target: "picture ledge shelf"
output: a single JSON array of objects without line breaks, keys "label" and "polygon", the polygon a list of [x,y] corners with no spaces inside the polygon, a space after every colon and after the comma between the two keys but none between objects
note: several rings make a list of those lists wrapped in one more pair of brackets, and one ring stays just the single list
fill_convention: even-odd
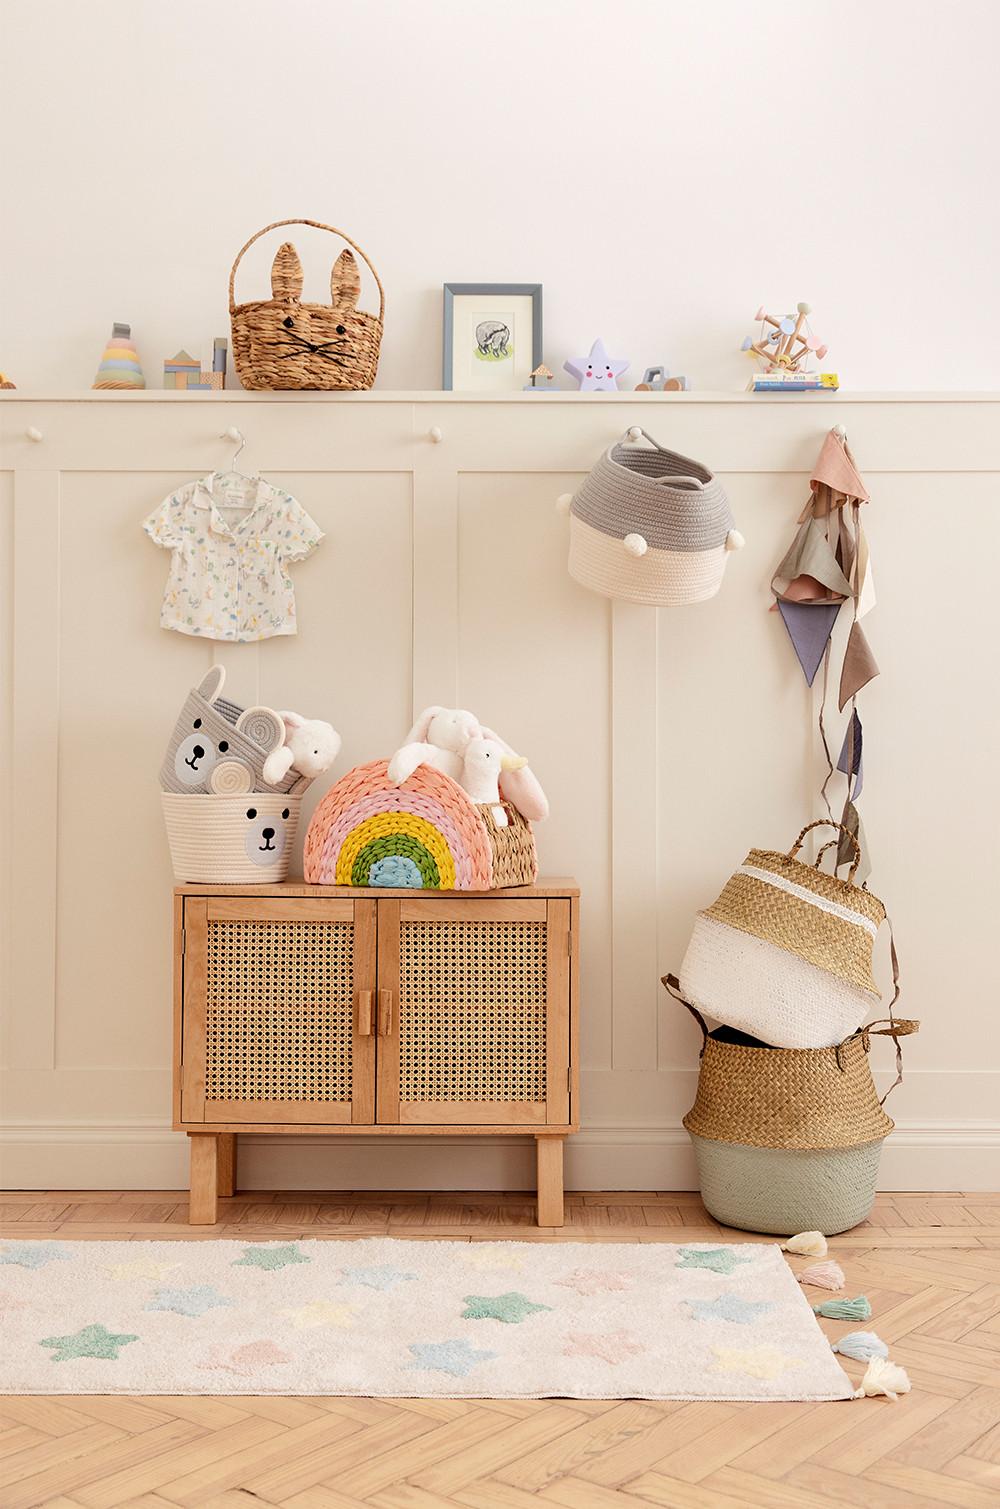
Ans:
[{"label": "picture ledge shelf", "polygon": [[830,393],[770,394],[741,391],[619,392],[581,392],[569,390],[538,394],[522,392],[475,393],[438,390],[373,390],[354,392],[299,391],[265,392],[236,389],[213,392],[192,392],[150,389],[134,392],[91,390],[48,391],[17,389],[0,391],[0,403],[29,403],[88,402],[130,405],[146,403],[191,404],[357,403],[504,404],[538,405],[565,404],[606,406],[619,404],[670,405],[736,404],[823,407],[848,403],[1000,403],[1000,390],[971,392],[902,390],[865,392],[840,389]]}]

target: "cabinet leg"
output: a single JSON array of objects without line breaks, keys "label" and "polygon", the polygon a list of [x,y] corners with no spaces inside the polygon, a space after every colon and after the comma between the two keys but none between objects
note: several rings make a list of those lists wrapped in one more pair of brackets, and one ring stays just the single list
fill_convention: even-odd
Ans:
[{"label": "cabinet leg", "polygon": [[189,1225],[215,1224],[217,1219],[218,1133],[191,1133],[190,1138],[190,1180]]},{"label": "cabinet leg", "polygon": [[536,1140],[537,1168],[537,1221],[539,1226],[561,1227],[564,1223],[563,1136],[538,1136]]},{"label": "cabinet leg", "polygon": [[220,1197],[230,1197],[235,1195],[237,1186],[237,1148],[236,1133],[218,1135],[218,1145],[217,1192]]}]

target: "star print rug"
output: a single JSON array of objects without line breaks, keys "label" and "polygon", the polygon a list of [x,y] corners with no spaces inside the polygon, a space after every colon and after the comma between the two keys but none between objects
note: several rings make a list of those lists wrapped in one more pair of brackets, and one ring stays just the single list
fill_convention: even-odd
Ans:
[{"label": "star print rug", "polygon": [[849,1398],[852,1389],[781,1252],[774,1244],[705,1245],[409,1241],[383,1238],[357,1241],[305,1240],[291,1243],[6,1241],[0,1244],[0,1394],[332,1395],[535,1398],[540,1397],[807,1401]]}]

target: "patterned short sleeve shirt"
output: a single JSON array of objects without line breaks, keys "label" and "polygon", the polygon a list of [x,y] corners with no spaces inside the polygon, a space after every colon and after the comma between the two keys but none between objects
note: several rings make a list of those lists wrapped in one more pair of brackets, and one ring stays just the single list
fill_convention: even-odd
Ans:
[{"label": "patterned short sleeve shirt", "polygon": [[297,633],[294,588],[287,569],[289,563],[305,559],[322,539],[323,533],[294,497],[259,477],[214,473],[203,479],[189,482],[163,500],[142,525],[153,542],[171,552],[171,563],[160,616],[161,627],[187,634],[235,643]]}]

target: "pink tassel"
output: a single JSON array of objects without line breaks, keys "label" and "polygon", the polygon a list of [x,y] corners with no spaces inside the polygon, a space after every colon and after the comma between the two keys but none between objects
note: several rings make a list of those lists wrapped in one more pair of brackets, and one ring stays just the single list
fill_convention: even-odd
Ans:
[{"label": "pink tassel", "polygon": [[806,1284],[834,1291],[843,1289],[845,1285],[845,1275],[839,1264],[833,1261],[812,1264],[796,1276],[800,1284]]}]

